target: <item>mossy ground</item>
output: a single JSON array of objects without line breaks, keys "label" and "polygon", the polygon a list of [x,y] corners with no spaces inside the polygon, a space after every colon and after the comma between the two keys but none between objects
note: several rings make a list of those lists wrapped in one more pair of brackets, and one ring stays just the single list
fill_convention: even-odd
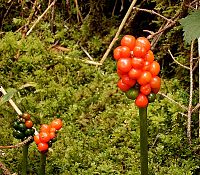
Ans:
[{"label": "mossy ground", "polygon": [[[85,56],[76,44],[72,42],[68,43],[69,52],[60,52],[50,49],[50,44],[43,37],[33,34],[24,39],[21,39],[21,34],[9,32],[0,41],[0,73],[1,84],[5,89],[14,88],[17,92],[13,98],[19,108],[24,112],[30,112],[36,128],[39,129],[40,124],[48,123],[59,114],[64,122],[62,130],[58,134],[58,141],[54,143],[52,148],[48,153],[46,170],[47,174],[71,175],[80,174],[88,175],[95,174],[126,174],[135,175],[140,174],[139,127],[139,121],[138,110],[135,106],[133,101],[127,99],[123,92],[118,90],[116,83],[118,79],[115,68],[115,63],[111,56],[107,58],[106,62],[100,67],[84,63],[82,60]],[[186,118],[180,114],[181,109],[160,96],[158,96],[157,100],[148,106],[149,160],[149,166],[150,174],[160,175],[167,174],[172,175],[197,174],[199,162],[198,155],[197,141],[194,139],[194,146],[189,149],[186,137]],[[12,129],[11,124],[17,115],[14,110],[8,103],[4,103],[0,108],[0,145],[12,145],[20,142],[12,136]],[[21,164],[22,148],[5,150],[5,155],[0,157],[0,161],[4,163],[12,172],[19,172]],[[36,143],[32,143],[29,148],[28,174],[37,174],[39,167],[39,153],[35,144]],[[163,78],[166,84],[170,83],[169,89],[173,89],[177,86],[181,86],[177,79],[168,80]],[[174,93],[174,98],[181,101],[185,100],[184,91],[179,90],[179,93]],[[164,85],[162,90],[166,90]]]}]

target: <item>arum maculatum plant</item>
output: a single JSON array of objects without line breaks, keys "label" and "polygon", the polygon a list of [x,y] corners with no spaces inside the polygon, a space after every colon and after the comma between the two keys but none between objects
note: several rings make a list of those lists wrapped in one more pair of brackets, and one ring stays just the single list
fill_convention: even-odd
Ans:
[{"label": "arum maculatum plant", "polygon": [[49,124],[43,124],[41,125],[39,133],[35,134],[34,139],[34,140],[37,145],[37,147],[41,154],[40,165],[40,170],[39,174],[41,175],[45,175],[46,157],[46,153],[47,155],[48,150],[57,139],[57,131],[61,129],[63,124],[62,125],[62,120],[58,118],[56,118]]},{"label": "arum maculatum plant", "polygon": [[[28,150],[30,143],[33,141],[32,136],[34,135],[35,131],[35,130],[33,127],[33,122],[32,122],[30,114],[26,113],[24,113],[24,115],[11,98],[13,95],[13,93],[7,93],[3,87],[1,85],[0,90],[3,95],[3,100],[1,100],[1,102],[4,101],[4,102],[9,101],[12,107],[14,108],[18,115],[16,119],[12,124],[13,130],[13,136],[17,139],[19,139],[23,144],[22,145],[23,149],[22,153],[23,153],[22,157],[21,168],[21,173],[22,175],[26,175],[27,173],[27,166]],[[28,140],[27,142],[25,141]],[[13,148],[15,148],[14,146]]]},{"label": "arum maculatum plant", "polygon": [[117,73],[120,78],[117,84],[119,88],[124,92],[128,98],[134,100],[135,104],[139,109],[140,123],[140,149],[141,153],[140,157],[141,161],[141,175],[148,175],[148,153],[147,130],[147,108],[148,104],[154,101],[159,90],[161,85],[161,80],[158,75],[160,71],[160,67],[159,62],[155,61],[153,52],[151,50],[151,45],[148,39],[144,37],[140,37],[136,38],[131,35],[125,35],[121,40],[121,45],[114,49],[113,56],[117,63]]},{"label": "arum maculatum plant", "polygon": [[[31,119],[31,115],[25,111],[23,114],[11,98],[13,94],[11,92],[10,94],[6,92],[2,86],[0,88],[0,93],[1,91],[4,96],[4,100],[2,101],[9,101],[12,106],[18,114],[15,120],[12,125],[13,129],[13,136],[17,139],[21,141],[23,147],[23,151],[21,167],[21,175],[27,175],[27,170],[28,150],[29,146],[33,141],[36,143],[37,147],[41,154],[40,161],[39,175],[45,175],[46,157],[48,150],[57,139],[57,131],[61,129],[63,124],[61,119],[60,118],[56,118],[49,124],[42,124],[40,128],[40,129],[39,133],[34,126],[33,128],[33,122]],[[8,146],[8,148],[14,148],[17,146]],[[60,114],[59,116],[56,117],[60,117]]]},{"label": "arum maculatum plant", "polygon": [[[20,113],[19,113],[17,118],[13,123],[13,136],[17,139],[21,140],[22,141],[26,140],[28,137],[33,137],[34,133],[35,133],[35,129],[33,127],[33,123],[31,119],[31,115],[28,113],[26,112],[22,114]],[[30,143],[34,140],[31,138],[31,140],[25,144],[23,145],[23,149],[22,164],[21,173],[22,175],[26,175],[27,173],[27,164],[28,154],[28,150]]]}]

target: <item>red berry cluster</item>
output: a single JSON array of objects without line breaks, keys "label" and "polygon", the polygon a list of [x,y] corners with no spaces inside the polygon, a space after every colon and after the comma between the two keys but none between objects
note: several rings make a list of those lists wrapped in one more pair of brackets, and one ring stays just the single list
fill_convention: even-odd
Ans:
[{"label": "red berry cluster", "polygon": [[114,49],[113,57],[117,62],[117,72],[120,78],[117,84],[120,89],[126,93],[127,97],[131,99],[135,99],[135,103],[138,107],[143,108],[147,106],[149,102],[155,101],[155,94],[157,94],[160,88],[161,83],[161,79],[158,75],[160,71],[160,66],[158,62],[154,60],[154,54],[150,49],[151,45],[147,38],[143,37],[138,37],[137,39],[131,35],[125,35],[121,40],[121,45]]},{"label": "red berry cluster", "polygon": [[56,132],[62,128],[62,120],[60,119],[54,119],[49,125],[47,124],[43,124],[41,125],[39,134],[38,134],[34,136],[34,140],[37,145],[39,151],[42,152],[47,152],[49,147],[51,147],[53,142],[57,141],[56,140]]}]

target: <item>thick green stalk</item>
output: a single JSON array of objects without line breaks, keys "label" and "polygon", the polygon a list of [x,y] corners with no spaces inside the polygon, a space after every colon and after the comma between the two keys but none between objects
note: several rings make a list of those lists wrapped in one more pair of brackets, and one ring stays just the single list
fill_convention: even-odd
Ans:
[{"label": "thick green stalk", "polygon": [[148,149],[147,132],[147,108],[139,108],[140,124],[140,152],[141,152],[140,156],[141,162],[141,175],[148,175]]},{"label": "thick green stalk", "polygon": [[46,153],[41,153],[40,164],[40,168],[39,175],[45,175],[45,171],[46,161]]},{"label": "thick green stalk", "polygon": [[27,175],[27,165],[28,151],[29,144],[25,144],[23,147],[23,151],[22,164],[22,175]]}]

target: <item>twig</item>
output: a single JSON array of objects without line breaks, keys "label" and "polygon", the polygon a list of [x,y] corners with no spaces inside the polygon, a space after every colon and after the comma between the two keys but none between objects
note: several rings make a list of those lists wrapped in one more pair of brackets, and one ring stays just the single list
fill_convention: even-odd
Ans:
[{"label": "twig", "polygon": [[[153,38],[152,42],[151,43],[152,48],[151,46],[151,48],[153,51],[160,38],[166,29],[168,29],[177,23],[172,23],[169,21],[165,22],[167,23],[163,23],[163,24],[160,28],[156,33],[153,33],[155,34],[146,38],[150,39],[148,38]],[[179,19],[180,13],[181,12],[177,12],[172,19],[174,20],[171,20],[175,22]]]},{"label": "twig", "polygon": [[105,61],[107,57],[110,52],[110,51],[115,43],[118,39],[119,34],[120,34],[128,18],[134,6],[137,1],[138,0],[133,0],[126,14],[121,23],[115,36],[109,46],[105,53],[100,61],[101,65],[102,65],[104,61]]},{"label": "twig", "polygon": [[49,49],[53,48],[57,46],[59,42],[59,41],[58,39],[55,43],[48,48]]},{"label": "twig", "polygon": [[23,26],[22,26],[15,31],[16,33],[20,31],[25,27]]},{"label": "twig", "polygon": [[0,162],[0,169],[2,169],[4,174],[5,175],[11,175],[11,173],[10,172],[2,162]]},{"label": "twig", "polygon": [[184,67],[186,69],[190,70],[190,68],[178,62],[174,57],[169,49],[168,50],[168,51],[171,57],[174,61],[175,62],[182,67]]},{"label": "twig", "polygon": [[100,66],[103,64],[98,62],[88,60],[84,60],[84,62],[90,64]]},{"label": "twig", "polygon": [[[194,66],[192,71],[194,72],[196,68],[197,68],[199,64],[199,60],[197,61],[196,62]],[[194,61],[194,58],[193,59]]]},{"label": "twig", "polygon": [[196,112],[196,109],[197,111],[200,107],[200,103],[199,103],[193,108],[192,113]]},{"label": "twig", "polygon": [[35,1],[32,8],[31,12],[27,20],[27,23],[23,26],[21,26],[18,30],[17,28],[16,32],[22,31],[20,30],[24,29],[24,33],[26,33],[29,25],[30,24],[32,19],[35,12],[36,7],[37,3],[37,0],[35,0]]},{"label": "twig", "polygon": [[199,0],[197,0],[190,2],[190,3],[185,5],[185,7],[190,8],[188,9],[196,10],[199,3]]},{"label": "twig", "polygon": [[36,7],[37,10],[36,10],[34,15],[37,16],[37,14],[41,13],[41,4],[37,4],[39,5],[37,6]]},{"label": "twig", "polygon": [[153,14],[158,16],[171,23],[176,23],[171,19],[169,19],[162,15],[158,13],[153,10],[144,9],[136,7],[133,7],[133,10],[141,11]]},{"label": "twig", "polygon": [[187,117],[187,115],[181,112],[177,112],[183,116]]},{"label": "twig", "polygon": [[[154,36],[156,35],[155,39],[154,37],[151,43],[152,47],[150,48],[153,50],[158,42],[164,31],[169,28],[175,25],[176,23],[180,18],[185,16],[186,13],[187,15],[188,10],[187,3],[188,5],[188,0],[184,0],[183,2],[181,11],[177,11],[177,13],[172,17],[172,21],[175,23],[171,23],[170,21],[167,21],[167,23],[162,25],[157,33],[154,34]],[[151,38],[153,37],[152,35]]]},{"label": "twig", "polygon": [[[22,115],[22,112],[21,111],[17,106],[11,98],[9,101],[9,102],[13,108],[14,108],[18,115]],[[3,87],[1,85],[0,90],[3,94],[3,95],[7,94],[7,93]]]},{"label": "twig", "polygon": [[[10,5],[7,9],[2,19],[1,25],[2,23],[2,26],[5,18],[8,14],[12,6],[14,1],[12,1]],[[9,3],[10,3],[10,2],[9,1]]]},{"label": "twig", "polygon": [[165,23],[164,25],[164,22],[157,32],[157,34],[156,36],[154,32],[154,34],[147,37],[148,39],[153,38],[151,42],[151,48],[153,51],[156,45],[159,40],[159,39],[163,33],[165,28],[169,25],[169,22]]},{"label": "twig", "polygon": [[194,41],[192,41],[191,46],[190,61],[190,90],[189,99],[188,110],[188,114],[187,129],[187,135],[189,143],[190,145],[191,143],[191,121],[192,123],[191,119],[192,111],[192,107],[193,91],[193,53]]},{"label": "twig", "polygon": [[42,15],[38,17],[38,18],[29,30],[26,34],[26,36],[28,36],[36,25],[38,24],[36,23],[40,23],[39,22],[48,11],[51,7],[55,4],[56,0],[54,0],[43,13]]},{"label": "twig", "polygon": [[65,3],[66,7],[67,16],[71,15],[70,14],[69,11],[70,13],[70,0],[66,0],[66,5]]},{"label": "twig", "polygon": [[190,3],[191,0],[183,0],[181,8],[181,17],[185,17],[188,13],[188,11]]},{"label": "twig", "polygon": [[55,13],[55,2],[52,8],[51,15],[50,25],[51,27],[51,32],[54,33],[55,32],[54,29]]},{"label": "twig", "polygon": [[151,35],[155,34],[155,32],[148,30],[144,30],[142,31],[147,32],[151,34]]},{"label": "twig", "polygon": [[161,92],[158,92],[158,94],[159,94],[166,98],[171,102],[176,104],[182,108],[182,109],[187,110],[189,109],[185,106],[177,102],[165,94]]},{"label": "twig", "polygon": [[85,49],[80,45],[81,48],[88,57],[90,60],[94,60],[93,59],[90,55],[86,50],[87,49]]},{"label": "twig", "polygon": [[17,148],[21,147],[25,145],[33,139],[32,135],[31,137],[30,135],[27,139],[22,142],[15,144],[17,145],[4,146],[0,146],[0,149],[8,149]]},{"label": "twig", "polygon": [[26,24],[27,27],[30,23],[35,12],[36,7],[37,3],[37,0],[35,0],[35,1],[32,8],[31,12],[28,18],[28,20]]},{"label": "twig", "polygon": [[195,0],[193,1],[188,5],[190,5],[193,6],[191,5],[196,6],[196,3],[199,3],[199,0]]},{"label": "twig", "polygon": [[[157,35],[161,34],[162,36],[162,33],[166,30],[170,28],[174,25],[176,24],[174,23],[169,23],[168,25],[168,23],[162,28],[161,28],[156,32],[148,36],[147,39],[150,39],[156,36]],[[153,44],[152,43],[152,45],[153,45]],[[154,43],[154,45],[155,45],[155,44]]]},{"label": "twig", "polygon": [[119,0],[115,0],[115,2],[112,12],[112,16],[113,18],[114,14],[116,8],[117,2]]},{"label": "twig", "polygon": [[56,45],[50,49],[54,49],[60,51],[67,52],[71,50],[72,49],[67,48],[57,45]]},{"label": "twig", "polygon": [[153,143],[152,143],[151,147],[152,149],[155,145],[160,136],[160,134],[159,132],[156,136],[156,137]]},{"label": "twig", "polygon": [[83,18],[79,9],[78,1],[76,0],[74,0],[76,6],[77,14],[77,19],[79,23],[79,17],[80,17],[82,24],[83,22]]},{"label": "twig", "polygon": [[[163,32],[167,29],[173,26],[174,24],[175,26],[176,21],[175,21],[171,19],[169,19],[162,15],[158,13],[153,10],[144,9],[135,7],[132,8],[137,11],[141,11],[153,14],[158,16],[162,18],[167,21],[167,24],[163,26],[161,26],[161,27],[157,32],[153,32],[148,30],[143,30],[143,31],[148,32],[151,34],[146,38],[150,39],[157,35],[162,33]],[[158,38],[156,41],[155,39],[153,43],[152,41],[152,49],[154,45],[154,43],[158,41]],[[158,37],[159,39],[159,36]]]}]

